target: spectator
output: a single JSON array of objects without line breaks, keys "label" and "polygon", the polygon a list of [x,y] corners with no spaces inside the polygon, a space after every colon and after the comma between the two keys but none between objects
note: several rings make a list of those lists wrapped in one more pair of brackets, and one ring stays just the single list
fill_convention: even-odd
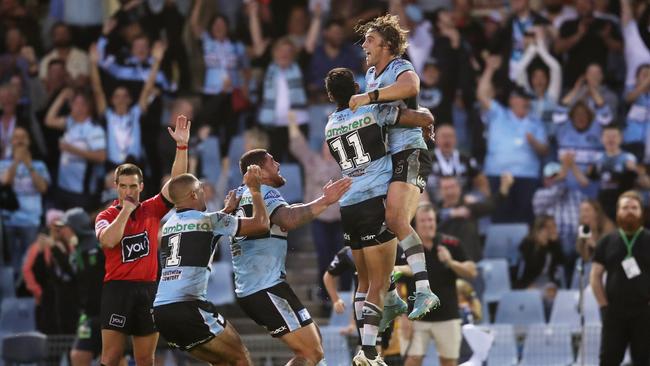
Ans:
[{"label": "spectator", "polygon": [[50,276],[51,268],[53,265],[51,248],[60,237],[59,228],[55,223],[61,219],[65,212],[55,209],[49,209],[46,214],[46,220],[47,232],[38,235],[36,240],[29,248],[25,256],[22,268],[22,272],[27,290],[31,293],[34,298],[36,306],[34,311],[37,330],[47,335],[59,333],[57,327],[57,315],[55,304],[55,289],[52,277]]},{"label": "spectator", "polygon": [[90,366],[94,358],[101,353],[100,308],[104,271],[104,265],[105,259],[91,225],[91,218],[80,206],[66,211],[60,222],[60,233],[63,240],[74,244],[70,259],[76,280],[80,312],[76,337],[70,353],[72,364],[82,366]]},{"label": "spectator", "polygon": [[[517,84],[523,87],[535,97],[531,102],[531,112],[534,117],[544,122],[547,127],[547,133],[552,134],[552,115],[558,104],[560,98],[562,87],[562,72],[560,64],[549,52],[546,45],[542,31],[538,30],[535,34],[536,35],[534,43],[529,45],[521,59],[516,79]],[[535,63],[533,60],[541,59],[541,63]]]},{"label": "spectator", "polygon": [[561,244],[559,240],[557,226],[552,216],[544,215],[536,216],[535,222],[528,236],[524,238],[519,247],[520,256],[519,273],[515,282],[515,288],[534,288],[545,289],[549,282],[554,283],[557,287],[564,281],[556,270],[564,265],[564,257]]},{"label": "spectator", "polygon": [[107,99],[102,85],[98,67],[99,57],[96,46],[92,46],[90,52],[91,64],[91,83],[97,109],[97,114],[103,117],[107,134],[107,148],[106,155],[108,170],[112,170],[119,165],[126,162],[139,163],[142,159],[142,154],[140,119],[142,115],[146,113],[154,87],[154,82],[166,47],[162,43],[158,42],[154,45],[152,53],[153,63],[147,80],[141,91],[136,103],[132,105],[132,99],[128,89],[123,86],[119,86],[113,90],[110,102],[111,106],[107,106]]},{"label": "spectator", "polygon": [[460,33],[461,37],[467,41],[472,50],[474,59],[479,60],[482,51],[486,49],[487,45],[488,36],[484,31],[480,20],[472,15],[474,5],[472,0],[453,0],[453,4],[451,13],[455,26]]},{"label": "spectator", "polygon": [[409,31],[407,36],[408,46],[406,53],[415,70],[418,75],[422,75],[423,69],[428,58],[431,54],[434,45],[434,41],[432,35],[432,25],[430,21],[425,19],[424,15],[419,5],[414,1],[409,1],[404,5],[401,0],[393,0],[389,2],[389,12],[394,15],[398,16],[401,28]]},{"label": "spectator", "polygon": [[512,14],[507,19],[504,26],[495,39],[496,44],[492,48],[497,50],[504,61],[503,68],[510,80],[515,80],[520,68],[520,62],[526,49],[526,38],[533,37],[535,27],[545,27],[549,26],[548,20],[538,13],[531,9],[529,0],[513,0],[511,3]]},{"label": "spectator", "polygon": [[11,264],[15,271],[19,271],[22,266],[22,262],[29,245],[34,242],[37,236],[43,214],[42,203],[42,196],[48,189],[50,178],[45,164],[40,160],[34,160],[30,149],[31,140],[27,130],[21,127],[16,127],[13,132],[11,143],[12,150],[11,159],[0,160],[0,185],[11,186],[15,193],[20,207],[14,212],[3,211],[3,229],[6,233],[11,259]]},{"label": "spectator", "polygon": [[[627,192],[618,199],[616,219],[618,230],[607,235],[598,242],[591,268],[590,279],[591,288],[598,304],[601,308],[601,315],[603,324],[600,354],[600,363],[604,365],[618,365],[622,363],[627,347],[630,347],[631,362],[635,365],[646,365],[650,360],[650,350],[647,346],[647,341],[650,337],[650,294],[648,290],[650,286],[650,267],[645,259],[650,255],[650,233],[642,225],[643,221],[642,200],[636,192]],[[604,273],[607,272],[607,278],[603,286]]]},{"label": "spectator", "polygon": [[231,139],[237,132],[239,112],[243,109],[248,102],[248,87],[250,74],[249,63],[243,43],[229,35],[228,29],[229,25],[228,20],[224,15],[220,14],[213,16],[209,23],[209,31],[206,31],[199,21],[200,12],[203,8],[203,1],[199,0],[195,3],[191,19],[191,27],[194,37],[201,41],[205,71],[202,93],[202,107],[197,118],[200,122],[211,126],[213,132],[218,135],[222,169],[228,171],[230,162],[228,155]]},{"label": "spectator", "polygon": [[490,215],[499,204],[506,199],[514,180],[511,175],[505,173],[501,175],[499,191],[485,200],[476,202],[475,198],[470,200],[467,196],[463,199],[459,180],[453,176],[441,178],[439,186],[440,195],[442,199],[441,205],[438,209],[439,225],[440,231],[444,232],[459,238],[461,246],[469,259],[477,262],[483,258],[483,250],[479,230],[479,219],[484,216]]},{"label": "spectator", "polygon": [[618,113],[618,97],[610,88],[603,84],[604,76],[602,67],[597,63],[589,63],[584,74],[585,84],[581,93],[576,96],[576,99],[585,99],[592,109],[596,109],[599,104],[596,100],[598,99],[598,96],[594,96],[592,90],[598,93],[599,95],[609,107],[612,113]]},{"label": "spectator", "polygon": [[577,17],[577,13],[574,7],[566,3],[562,0],[543,0],[543,8],[540,14],[550,21],[553,27],[556,32],[560,30],[562,24],[566,21],[574,19]]},{"label": "spectator", "polygon": [[636,83],[632,86],[628,87],[625,94],[625,101],[630,107],[626,119],[626,125],[623,134],[623,149],[633,153],[638,160],[647,160],[650,156],[646,151],[648,138],[650,135],[650,129],[647,127],[650,122],[650,63],[648,64],[641,64],[636,71]]},{"label": "spectator", "polygon": [[11,159],[13,147],[11,141],[16,127],[21,127],[29,131],[29,120],[27,120],[19,113],[18,104],[19,96],[15,87],[10,84],[5,85],[0,87],[0,106],[1,110],[0,119],[0,159]]},{"label": "spectator", "polygon": [[[330,181],[335,181],[341,178],[341,168],[330,152],[328,142],[323,142],[320,153],[312,151],[291,114],[289,118],[289,147],[290,151],[303,168],[304,184],[304,202],[310,202],[321,196],[323,187]],[[335,204],[328,208],[311,222],[311,231],[317,255],[319,273],[318,278],[322,279],[330,261],[343,246],[343,231],[339,206]],[[326,299],[327,294],[324,290],[324,285],[321,281],[319,286],[321,290],[319,294],[322,300]],[[349,286],[349,277],[346,282]]]},{"label": "spectator", "polygon": [[489,184],[486,176],[482,173],[479,165],[475,158],[466,155],[460,152],[456,146],[456,133],[454,127],[448,124],[444,124],[436,127],[436,147],[433,152],[432,167],[432,171],[428,178],[427,190],[434,201],[440,198],[436,194],[439,179],[452,176],[457,178],[463,192],[478,191],[486,197],[490,195]]},{"label": "spectator", "polygon": [[24,47],[28,47],[26,43],[23,35],[18,28],[9,28],[5,34],[5,52],[0,57],[0,82],[3,83],[7,82],[15,74],[19,74],[22,80],[27,80],[30,70],[30,68],[37,71],[38,65],[31,65],[27,59],[22,54]]},{"label": "spectator", "polygon": [[92,42],[94,42],[100,34],[103,16],[103,7],[95,3],[89,2],[85,0],[64,0],[63,17],[63,21],[69,25],[72,36],[72,41],[75,46],[83,50],[87,50]]},{"label": "spectator", "polygon": [[296,122],[299,126],[302,133],[307,136],[309,132],[306,94],[303,85],[303,75],[295,59],[296,50],[290,38],[282,38],[273,45],[273,61],[266,70],[264,78],[261,104],[259,114],[259,123],[271,137],[270,153],[278,162],[289,161],[287,122],[289,113],[294,113]]},{"label": "spectator", "polygon": [[323,42],[315,50],[310,62],[308,82],[308,88],[310,92],[317,93],[317,100],[324,101],[328,100],[326,95],[323,81],[330,70],[336,67],[344,67],[349,69],[356,73],[361,73],[361,60],[359,51],[355,46],[345,40],[344,22],[341,20],[331,20],[325,23],[323,34]]},{"label": "spectator", "polygon": [[[639,86],[639,75],[641,66],[645,64],[650,64],[650,41],[647,37],[647,31],[642,31],[650,25],[650,9],[644,1],[620,0],[621,20],[621,24],[624,42],[624,56],[626,63],[626,73],[625,86],[631,88],[635,83]],[[630,102],[626,97],[626,102]]]},{"label": "spectator", "polygon": [[[440,70],[438,66],[437,60],[433,58],[429,58],[424,63],[423,70],[419,75],[421,76],[420,85],[420,91],[417,96],[418,100],[418,104],[422,107],[428,108],[435,117],[439,115],[438,110],[441,105],[443,97],[440,82]],[[444,123],[449,123],[449,120],[444,120]]]},{"label": "spectator", "polygon": [[601,141],[605,149],[605,151],[595,163],[587,169],[587,177],[598,182],[599,186],[598,195],[598,200],[607,216],[611,219],[615,219],[616,215],[616,203],[618,196],[624,192],[633,188],[637,177],[637,163],[636,158],[632,154],[622,151],[620,146],[622,139],[621,132],[618,126],[610,125],[603,128]]},{"label": "spectator", "polygon": [[[56,207],[66,209],[76,205],[89,208],[94,204],[92,195],[98,193],[96,184],[99,178],[97,174],[96,164],[103,164],[106,159],[106,141],[104,129],[100,126],[95,124],[92,119],[92,101],[90,96],[82,92],[74,92],[70,89],[65,89],[59,95],[48,111],[45,121],[46,126],[66,131],[58,144],[61,151],[58,171],[57,190],[54,198]],[[70,114],[66,116],[56,116],[65,102],[70,102]]]},{"label": "spectator", "polygon": [[615,227],[612,221],[605,214],[600,204],[596,200],[588,199],[580,203],[579,224],[584,225],[589,227],[591,232],[591,237],[587,239],[584,243],[578,242],[576,249],[579,255],[582,257],[583,261],[591,261],[598,242],[604,237],[615,230]]},{"label": "spectator", "polygon": [[479,324],[483,318],[483,312],[481,303],[472,285],[467,281],[460,278],[456,280],[456,286],[458,297],[459,310],[461,315],[462,324]]},{"label": "spectator", "polygon": [[478,97],[481,107],[485,114],[484,119],[488,129],[487,154],[485,162],[485,173],[488,177],[493,192],[497,190],[500,175],[504,172],[509,172],[516,178],[511,193],[507,200],[498,208],[493,216],[494,222],[533,222],[531,199],[539,183],[539,173],[541,169],[541,158],[548,153],[547,135],[541,121],[531,118],[529,111],[529,96],[522,88],[515,88],[510,94],[507,107],[503,106],[493,98],[492,76],[499,66],[500,60],[499,56],[490,56],[487,60],[485,70],[479,82]]},{"label": "spectator", "polygon": [[[477,272],[475,263],[467,259],[466,255],[457,238],[438,233],[436,226],[436,215],[432,205],[425,204],[418,207],[415,218],[415,228],[423,243],[427,269],[431,290],[441,298],[441,307],[435,311],[429,313],[419,320],[411,322],[403,316],[400,322],[400,341],[401,353],[405,359],[405,366],[421,366],[431,339],[436,343],[441,366],[456,365],[459,356],[461,343],[461,323],[456,285],[456,280],[460,277],[468,279],[476,278]],[[407,276],[412,276],[412,272],[408,266],[396,267]],[[410,280],[408,284],[410,294],[414,288],[414,281]]]},{"label": "spectator", "polygon": [[607,68],[608,52],[622,52],[622,43],[620,33],[617,25],[608,20],[595,17],[593,0],[576,0],[577,19],[565,21],[561,26],[558,39],[554,43],[555,54],[565,55],[566,59],[564,73],[564,85],[572,85],[584,73],[587,65],[594,62],[599,64],[603,70]]},{"label": "spectator", "polygon": [[[580,216],[580,206],[585,197],[579,190],[570,189],[567,184],[567,176],[571,171],[575,172],[579,170],[575,162],[575,158],[573,154],[565,154],[562,159],[561,164],[554,162],[547,163],[544,167],[543,171],[544,181],[544,187],[538,189],[533,196],[533,204],[534,214],[538,217],[542,215],[552,216],[558,229],[558,234],[567,263],[571,264],[576,256],[574,244],[576,240]],[[567,267],[565,273],[569,274],[571,267]]]},{"label": "spectator", "polygon": [[65,64],[65,68],[72,79],[76,81],[77,85],[82,85],[89,74],[89,62],[88,55],[84,51],[72,46],[72,36],[69,26],[64,23],[58,22],[51,27],[53,49],[42,58],[40,62],[39,75],[40,79],[46,79],[48,74],[48,66],[51,61],[57,59],[62,60]]}]

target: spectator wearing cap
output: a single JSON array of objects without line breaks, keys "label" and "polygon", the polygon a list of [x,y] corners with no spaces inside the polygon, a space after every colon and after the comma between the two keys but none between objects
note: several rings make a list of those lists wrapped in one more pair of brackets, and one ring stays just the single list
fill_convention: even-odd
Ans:
[{"label": "spectator wearing cap", "polygon": [[639,161],[650,162],[650,154],[648,140],[650,137],[650,129],[647,124],[650,124],[650,63],[640,65],[636,71],[636,82],[633,86],[627,87],[624,97],[626,104],[630,106],[626,116],[626,125],[623,134],[623,148],[636,156]]},{"label": "spectator wearing cap", "polygon": [[13,131],[11,142],[11,159],[0,160],[0,184],[11,187],[15,193],[19,206],[17,210],[12,211],[2,210],[4,230],[7,236],[11,259],[11,264],[15,271],[20,270],[24,255],[28,247],[36,238],[43,214],[42,203],[43,194],[47,191],[50,183],[50,177],[44,162],[33,159],[31,149],[31,139],[26,129],[22,127],[16,127]]},{"label": "spectator wearing cap", "polygon": [[70,357],[74,365],[91,365],[93,359],[100,354],[102,348],[101,337],[100,304],[104,273],[104,256],[94,232],[89,215],[80,206],[66,211],[60,222],[61,228],[61,237],[63,241],[69,244],[72,250],[70,254],[70,261],[76,281],[80,315],[75,341],[70,352]]},{"label": "spectator wearing cap", "polygon": [[594,16],[594,0],[576,0],[575,4],[578,15],[577,19],[565,21],[561,26],[558,39],[554,42],[554,50],[556,54],[564,56],[566,61],[564,65],[564,85],[572,85],[585,72],[586,66],[593,62],[597,63],[606,70],[609,52],[622,52],[623,46],[618,25],[606,19]]},{"label": "spectator wearing cap", "polygon": [[585,197],[579,190],[573,190],[568,187],[566,179],[570,171],[580,171],[572,155],[565,155],[561,162],[550,162],[545,165],[543,171],[543,186],[536,191],[533,197],[533,207],[535,216],[546,215],[553,217],[557,226],[558,236],[561,243],[563,252],[566,258],[575,258],[575,245],[579,223],[580,206]]},{"label": "spectator wearing cap", "polygon": [[531,202],[534,193],[539,184],[539,174],[541,170],[541,160],[548,152],[547,135],[542,122],[531,117],[529,104],[530,96],[521,88],[514,88],[510,94],[507,107],[502,105],[494,99],[491,79],[500,64],[500,56],[491,56],[487,58],[486,68],[480,80],[478,90],[478,97],[484,114],[483,119],[488,131],[487,148],[487,155],[485,161],[485,173],[488,177],[492,191],[496,192],[499,185],[499,177],[504,172],[509,172],[514,176],[515,181],[508,199],[498,207],[493,216],[494,222],[532,222],[534,217]]},{"label": "spectator wearing cap", "polygon": [[46,220],[47,232],[39,234],[36,240],[29,248],[23,261],[22,272],[27,290],[31,293],[35,300],[36,305],[35,310],[36,329],[41,332],[48,335],[53,334],[59,334],[57,327],[57,316],[55,304],[55,289],[53,280],[49,274],[53,264],[51,248],[57,240],[60,240],[60,233],[59,226],[56,225],[64,215],[64,211],[53,209],[49,209],[46,214]]}]

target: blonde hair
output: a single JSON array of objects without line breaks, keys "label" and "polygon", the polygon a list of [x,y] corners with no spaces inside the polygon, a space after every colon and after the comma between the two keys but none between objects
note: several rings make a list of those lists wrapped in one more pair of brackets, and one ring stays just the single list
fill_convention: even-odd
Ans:
[{"label": "blonde hair", "polygon": [[458,295],[469,303],[471,311],[475,322],[479,322],[482,318],[482,307],[481,303],[477,297],[474,289],[470,283],[462,279],[456,279],[456,287]]}]

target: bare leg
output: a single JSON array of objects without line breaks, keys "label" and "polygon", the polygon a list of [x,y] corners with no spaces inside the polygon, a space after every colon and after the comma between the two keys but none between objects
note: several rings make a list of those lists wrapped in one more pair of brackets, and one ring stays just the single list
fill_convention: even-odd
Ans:
[{"label": "bare leg", "polygon": [[108,366],[118,366],[123,357],[126,339],[126,335],[120,332],[112,330],[102,329],[101,333],[102,335],[102,347],[101,364]]},{"label": "bare leg", "polygon": [[144,336],[133,336],[133,350],[135,361],[137,366],[153,366],[154,362],[154,357],[156,348],[158,341],[159,336],[158,332],[157,332]]},{"label": "bare leg", "polygon": [[286,334],[280,338],[294,353],[295,357],[286,364],[288,365],[315,365],[323,359],[324,353],[321,343],[321,337],[315,322],[306,326],[292,332]]},{"label": "bare leg", "polygon": [[209,341],[193,348],[189,353],[200,360],[208,362],[213,365],[227,365],[246,366],[253,365],[248,351],[234,327],[227,321],[226,326],[223,332]]}]

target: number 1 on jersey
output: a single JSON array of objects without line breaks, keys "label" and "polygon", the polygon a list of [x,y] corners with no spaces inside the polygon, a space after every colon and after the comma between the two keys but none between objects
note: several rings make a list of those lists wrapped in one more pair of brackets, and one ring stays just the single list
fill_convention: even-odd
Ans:
[{"label": "number 1 on jersey", "polygon": [[170,267],[179,266],[181,258],[179,255],[180,239],[181,234],[177,234],[170,237],[168,241],[168,245],[170,246],[170,255],[166,261],[166,267]]}]

